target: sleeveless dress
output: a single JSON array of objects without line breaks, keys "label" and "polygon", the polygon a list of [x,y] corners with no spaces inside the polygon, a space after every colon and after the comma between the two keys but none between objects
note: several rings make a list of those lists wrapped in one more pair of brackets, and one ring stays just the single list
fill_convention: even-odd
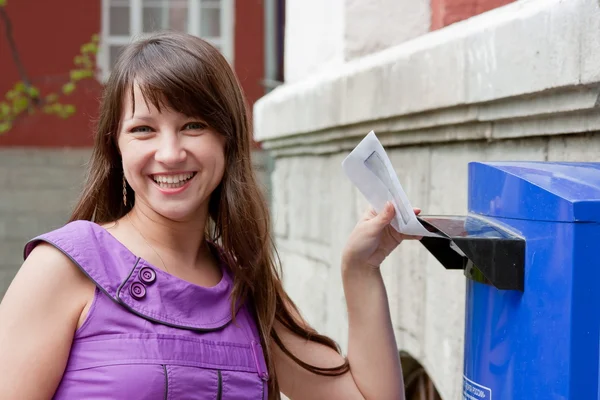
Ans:
[{"label": "sleeveless dress", "polygon": [[24,254],[25,259],[39,242],[47,242],[69,257],[96,285],[94,298],[85,321],[75,334],[66,369],[54,397],[58,400],[66,399],[181,400],[212,399],[222,400],[245,399],[267,399],[268,374],[256,324],[249,308],[245,305],[239,308],[232,322],[230,295],[233,281],[230,270],[221,262],[223,277],[217,285],[209,288],[197,286],[160,270],[134,254],[102,227],[90,221],[74,221],[58,229],[35,238],[26,244]]}]

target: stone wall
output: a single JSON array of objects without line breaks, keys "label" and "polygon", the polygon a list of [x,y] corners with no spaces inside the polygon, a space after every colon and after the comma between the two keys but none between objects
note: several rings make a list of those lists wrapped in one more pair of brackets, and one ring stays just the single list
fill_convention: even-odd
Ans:
[{"label": "stone wall", "polygon": [[[347,320],[339,268],[342,245],[366,205],[363,197],[342,173],[341,161],[370,130],[374,130],[388,152],[411,202],[426,214],[465,214],[467,205],[467,166],[470,161],[515,160],[555,160],[600,161],[600,108],[600,68],[597,33],[600,26],[600,6],[596,0],[523,0],[344,64],[284,85],[257,102],[254,112],[256,137],[275,159],[272,178],[273,212],[277,242],[283,258],[285,286],[310,322],[321,331],[332,336],[346,348]],[[461,398],[465,278],[461,272],[446,271],[418,242],[404,243],[383,266],[399,351],[406,352],[424,366],[445,400]]]},{"label": "stone wall", "polygon": [[81,188],[81,184],[85,173],[85,166],[90,154],[89,150],[60,150],[9,148],[0,148],[0,232],[0,299],[23,261],[23,248],[26,241],[42,233],[59,227],[67,220]]}]

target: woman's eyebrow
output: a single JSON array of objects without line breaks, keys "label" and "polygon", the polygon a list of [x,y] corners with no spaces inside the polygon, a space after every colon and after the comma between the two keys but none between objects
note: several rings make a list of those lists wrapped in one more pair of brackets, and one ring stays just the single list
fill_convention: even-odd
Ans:
[{"label": "woman's eyebrow", "polygon": [[153,117],[144,115],[135,115],[130,118],[126,119],[125,121],[139,120],[143,120],[151,122],[154,121]]}]

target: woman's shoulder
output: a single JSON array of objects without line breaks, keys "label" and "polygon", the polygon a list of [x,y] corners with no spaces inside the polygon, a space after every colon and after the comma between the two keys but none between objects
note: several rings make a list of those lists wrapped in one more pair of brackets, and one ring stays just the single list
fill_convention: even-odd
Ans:
[{"label": "woman's shoulder", "polygon": [[[89,281],[77,263],[78,254],[85,252],[77,244],[83,237],[90,236],[86,231],[93,230],[91,221],[73,221],[35,237],[25,244],[23,256],[24,261],[20,271],[24,271],[33,276],[52,277],[47,283],[61,285],[63,289],[70,285],[78,285],[89,286]],[[56,287],[51,289],[55,290],[60,288]]]},{"label": "woman's shoulder", "polygon": [[[61,252],[66,253],[66,250],[73,248],[79,242],[83,239],[84,241],[94,234],[94,229],[102,229],[93,222],[85,220],[75,220],[77,221],[72,221],[58,228],[48,231],[33,238],[25,244],[23,258],[26,260],[34,249],[41,243],[45,243],[50,245],[58,250],[64,250]],[[46,248],[49,246],[42,246]]]},{"label": "woman's shoulder", "polygon": [[32,256],[43,243],[44,252],[54,251],[60,253],[80,270],[100,288],[110,295],[114,297],[119,285],[137,262],[137,257],[112,235],[105,227],[91,221],[77,220],[69,223],[61,227],[38,236],[32,239],[25,245],[24,256],[26,260]]}]

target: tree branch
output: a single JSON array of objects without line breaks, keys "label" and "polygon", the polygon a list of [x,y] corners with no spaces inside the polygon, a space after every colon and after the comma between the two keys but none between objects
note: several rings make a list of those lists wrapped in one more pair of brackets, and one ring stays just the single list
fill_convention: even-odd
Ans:
[{"label": "tree branch", "polygon": [[10,19],[4,7],[0,7],[0,19],[2,19],[4,23],[5,30],[5,34],[10,47],[11,53],[16,66],[20,77],[23,82],[27,87],[31,86],[30,82],[23,64],[22,64],[18,50],[12,32],[12,24]]}]

